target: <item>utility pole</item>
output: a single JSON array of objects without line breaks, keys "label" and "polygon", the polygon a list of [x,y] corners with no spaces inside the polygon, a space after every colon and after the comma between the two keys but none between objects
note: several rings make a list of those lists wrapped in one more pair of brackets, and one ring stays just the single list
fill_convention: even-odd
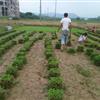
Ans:
[{"label": "utility pole", "polygon": [[42,1],[40,0],[40,22],[42,18]]},{"label": "utility pole", "polygon": [[56,19],[57,7],[57,0],[55,0],[55,17]]}]

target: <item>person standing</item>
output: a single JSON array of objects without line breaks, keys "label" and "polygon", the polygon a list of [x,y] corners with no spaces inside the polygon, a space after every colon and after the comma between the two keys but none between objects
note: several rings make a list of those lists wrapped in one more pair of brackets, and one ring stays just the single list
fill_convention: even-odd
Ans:
[{"label": "person standing", "polygon": [[59,22],[61,23],[59,29],[62,29],[61,40],[61,50],[63,50],[68,42],[68,38],[70,35],[70,31],[69,33],[71,26],[71,20],[68,16],[68,13],[64,13],[64,18],[61,18],[63,19]]}]

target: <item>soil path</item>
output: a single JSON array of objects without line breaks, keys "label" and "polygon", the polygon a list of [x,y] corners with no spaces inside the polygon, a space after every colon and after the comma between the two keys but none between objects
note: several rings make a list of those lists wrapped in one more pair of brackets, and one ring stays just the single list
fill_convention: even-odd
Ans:
[{"label": "soil path", "polygon": [[[100,72],[99,68],[98,68],[92,64],[90,60],[82,53],[78,54],[78,53],[73,55],[69,54],[66,52],[62,52],[59,50],[55,50],[55,53],[57,57],[60,62],[59,66],[61,70],[61,75],[64,81],[64,84],[66,88],[65,90],[64,99],[62,100],[100,100]],[[82,76],[79,72],[78,74],[77,67],[78,66],[82,67],[80,68],[88,69],[91,73],[91,77],[87,77],[89,78]],[[77,42],[76,38],[74,36],[75,41],[71,42],[73,43],[73,46],[74,48]]]},{"label": "soil path", "polygon": [[6,70],[7,65],[9,65],[12,61],[22,46],[22,45],[19,44],[17,45],[12,48],[5,54],[1,60],[0,69],[0,74],[1,76],[3,72],[4,73]]},{"label": "soil path", "polygon": [[7,100],[47,100],[46,97],[47,93],[46,95],[45,88],[47,83],[47,79],[45,78],[46,74],[45,60],[44,51],[43,53],[44,49],[43,41],[40,41],[36,43],[35,44],[31,49],[27,56],[28,63],[27,61],[27,63],[24,67],[24,69],[19,72],[19,76],[18,76],[17,80],[19,83],[12,89],[9,97],[7,97]]}]

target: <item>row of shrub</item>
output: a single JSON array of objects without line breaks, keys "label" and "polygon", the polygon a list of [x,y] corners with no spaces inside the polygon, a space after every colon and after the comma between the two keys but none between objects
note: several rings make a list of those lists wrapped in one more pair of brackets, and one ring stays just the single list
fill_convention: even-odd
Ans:
[{"label": "row of shrub", "polygon": [[11,33],[16,32],[16,30],[10,30],[12,31],[8,31],[1,33],[0,32],[0,37],[7,35]]},{"label": "row of shrub", "polygon": [[47,66],[48,72],[48,99],[51,100],[62,100],[63,98],[64,91],[63,88],[63,81],[60,75],[59,62],[55,56],[54,55],[52,44],[52,40],[50,38],[46,38],[45,41],[45,55],[48,62]]},{"label": "row of shrub", "polygon": [[[94,41],[99,42],[100,42],[100,39],[99,38],[94,36],[89,32],[88,33],[88,38],[89,38]],[[83,33],[81,32],[76,32],[80,35]]]},{"label": "row of shrub", "polygon": [[7,51],[9,49],[15,45],[16,45],[16,41],[12,40],[8,42],[0,47],[0,56],[1,58],[3,54],[4,55]]},{"label": "row of shrub", "polygon": [[[7,50],[8,50],[12,47],[17,44],[17,40],[16,42],[13,38],[13,40],[10,40],[6,43],[0,46],[0,57],[3,57],[1,56],[7,52]],[[14,37],[20,35],[21,33],[22,35],[24,31],[20,33],[14,35]]]},{"label": "row of shrub", "polygon": [[4,37],[0,39],[0,45],[1,45],[11,40],[17,36],[25,32],[26,31],[19,31],[21,32],[16,32],[7,36]]},{"label": "row of shrub", "polygon": [[5,100],[6,95],[9,89],[14,85],[15,79],[16,78],[18,74],[18,70],[20,70],[24,67],[22,66],[27,63],[26,55],[28,51],[29,51],[31,47],[37,40],[42,39],[45,34],[42,34],[36,37],[31,38],[31,39],[26,42],[25,42],[23,46],[17,54],[13,62],[11,63],[13,64],[8,65],[7,68],[6,72],[0,77],[0,100]]},{"label": "row of shrub", "polygon": [[75,49],[76,48],[71,48],[67,49],[67,52],[71,54],[73,54],[77,52],[83,52],[88,56],[89,56],[92,61],[96,66],[100,66],[100,54],[96,52],[93,48],[86,48],[85,50],[84,46],[81,45],[79,46]]},{"label": "row of shrub", "polygon": [[[97,48],[95,49],[100,50],[100,45],[96,43],[89,40],[84,44],[86,47],[93,48]],[[77,33],[72,33],[76,36],[78,37],[81,36]]]},{"label": "row of shrub", "polygon": [[56,32],[53,32],[51,33],[52,39],[57,39],[57,35]]},{"label": "row of shrub", "polygon": [[100,43],[100,39],[97,37],[95,37],[89,34],[88,37],[91,39]]},{"label": "row of shrub", "polygon": [[97,33],[87,32],[92,35],[100,38],[100,34]]}]

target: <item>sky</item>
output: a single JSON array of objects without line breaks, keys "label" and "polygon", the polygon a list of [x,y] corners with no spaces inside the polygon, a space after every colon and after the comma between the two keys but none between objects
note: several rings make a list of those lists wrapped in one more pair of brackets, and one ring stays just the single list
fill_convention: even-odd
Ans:
[{"label": "sky", "polygon": [[[65,12],[72,13],[76,14],[81,17],[89,17],[87,18],[91,17],[91,18],[95,17],[100,16],[100,0],[57,0],[57,13],[63,14]],[[22,12],[32,12],[38,14],[39,14],[39,7],[40,3],[39,1],[41,0],[19,0],[20,10]],[[43,14],[46,13],[44,14],[53,13],[55,12],[55,0],[42,0],[42,12]]]}]

